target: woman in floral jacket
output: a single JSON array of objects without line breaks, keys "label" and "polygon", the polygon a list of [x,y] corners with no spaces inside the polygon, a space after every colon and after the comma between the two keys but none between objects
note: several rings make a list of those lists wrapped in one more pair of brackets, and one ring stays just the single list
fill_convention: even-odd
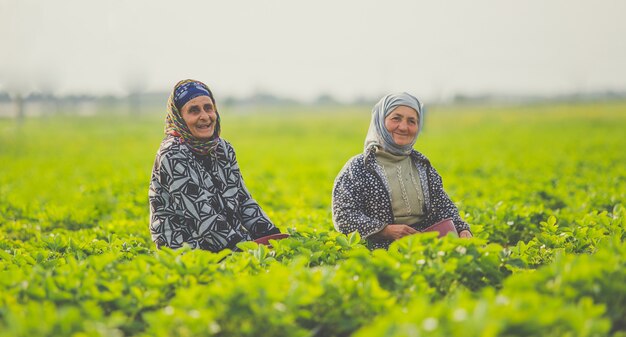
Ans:
[{"label": "woman in floral jacket", "polygon": [[443,189],[442,179],[425,156],[413,149],[418,134],[423,124],[423,108],[418,99],[407,93],[385,95],[374,107],[368,133],[365,142],[365,152],[350,159],[338,175],[335,181],[332,194],[332,205],[333,221],[336,229],[345,234],[356,231],[367,240],[370,248],[387,248],[393,241],[405,236],[413,234],[445,218],[451,218],[460,236],[468,238],[472,236],[467,223],[462,220],[456,207]]},{"label": "woman in floral jacket", "polygon": [[220,118],[212,92],[205,84],[194,80],[184,80],[176,84],[168,101],[168,113],[166,118],[165,137],[157,153],[151,177],[149,191],[151,236],[157,247],[180,248],[185,242],[194,248],[217,251],[227,248],[233,249],[238,242],[252,240],[268,235],[280,233],[248,191],[242,178],[233,147],[225,140],[220,137]]}]

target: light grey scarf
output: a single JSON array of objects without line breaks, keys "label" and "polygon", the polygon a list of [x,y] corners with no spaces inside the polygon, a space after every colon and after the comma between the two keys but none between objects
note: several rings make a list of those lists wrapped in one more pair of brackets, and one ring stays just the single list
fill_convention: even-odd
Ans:
[{"label": "light grey scarf", "polygon": [[[368,132],[365,141],[365,152],[368,152],[369,148],[373,146],[378,146],[387,152],[397,155],[406,155],[410,154],[423,125],[423,106],[417,98],[405,92],[391,94],[384,96],[374,107],[372,111],[372,116]],[[385,126],[385,119],[397,106],[406,106],[412,108],[418,112],[418,130],[415,137],[411,143],[404,146],[397,145],[393,140],[392,136]]]}]

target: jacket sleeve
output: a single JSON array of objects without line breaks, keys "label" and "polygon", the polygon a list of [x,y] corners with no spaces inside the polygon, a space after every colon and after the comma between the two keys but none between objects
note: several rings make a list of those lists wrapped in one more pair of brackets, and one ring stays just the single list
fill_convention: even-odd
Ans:
[{"label": "jacket sleeve", "polygon": [[276,228],[267,215],[262,209],[255,199],[251,195],[246,186],[240,171],[234,150],[230,144],[228,146],[228,153],[231,169],[231,174],[236,181],[238,186],[237,196],[239,203],[239,207],[237,211],[243,225],[251,236],[254,239],[273,234],[277,234],[281,231],[277,228]]},{"label": "jacket sleeve", "polygon": [[195,249],[198,243],[189,241],[183,227],[184,221],[184,211],[180,205],[174,186],[172,162],[168,158],[167,153],[159,149],[155,161],[152,171],[149,190],[150,218],[150,228],[151,238],[158,248],[165,246],[172,248],[180,248],[185,241],[189,242]]},{"label": "jacket sleeve", "polygon": [[332,193],[332,216],[335,229],[343,234],[347,234],[356,231],[365,239],[381,231],[388,224],[378,219],[368,216],[365,212],[365,194],[362,187],[364,183],[355,172],[353,165],[353,161],[349,161],[340,172],[335,181]]},{"label": "jacket sleeve", "polygon": [[438,173],[432,166],[429,166],[429,183],[431,202],[431,217],[434,222],[447,218],[451,218],[458,232],[465,230],[470,230],[470,226],[464,221],[460,217],[458,209],[444,190],[441,176]]}]

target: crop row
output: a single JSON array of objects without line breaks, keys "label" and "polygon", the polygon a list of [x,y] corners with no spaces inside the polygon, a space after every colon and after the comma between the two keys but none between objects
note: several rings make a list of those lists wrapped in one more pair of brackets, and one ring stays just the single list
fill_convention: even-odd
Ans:
[{"label": "crop row", "polygon": [[[274,336],[279,335],[343,335],[367,328],[370,321],[381,314],[408,311],[411,317],[432,317],[445,335],[454,335],[457,324],[444,318],[452,315],[472,317],[474,329],[487,329],[489,320],[481,320],[485,314],[502,313],[495,331],[506,331],[517,326],[500,307],[503,298],[510,299],[510,310],[540,310],[545,301],[588,315],[593,326],[586,330],[575,325],[559,324],[562,314],[574,323],[578,320],[566,310],[559,310],[546,325],[537,323],[532,315],[518,319],[522,323],[536,324],[532,329],[544,329],[554,323],[554,334],[564,329],[578,336],[620,327],[625,297],[614,297],[612,291],[624,294],[621,282],[626,255],[624,251],[624,208],[619,207],[614,214],[607,212],[591,217],[600,221],[560,229],[553,217],[542,223],[542,233],[531,241],[508,248],[480,239],[466,240],[447,238],[440,240],[431,235],[412,236],[397,242],[388,250],[368,251],[355,233],[349,236],[317,230],[293,232],[291,238],[274,243],[273,250],[251,243],[240,244],[241,252],[212,253],[186,250],[150,252],[140,243],[134,245],[115,239],[108,243],[95,239],[93,246],[80,247],[70,242],[58,242],[53,250],[54,237],[43,242],[53,254],[40,249],[1,251],[2,260],[0,285],[5,291],[0,297],[0,328],[14,335],[68,335],[79,331],[92,335],[108,335],[112,333],[180,336],[200,334],[209,330],[218,335]],[[545,285],[549,276],[570,277],[572,263],[588,264],[589,273],[576,274],[579,279],[560,292],[536,291]],[[432,329],[431,323],[410,319],[396,335],[404,335],[406,328]],[[396,320],[381,318],[374,328],[397,331]],[[583,287],[575,295],[562,296],[576,286]],[[29,317],[41,317],[42,321],[33,326]],[[539,260],[545,266],[532,272]],[[574,257],[580,253],[595,253],[591,256]],[[462,308],[456,314],[451,308]]]}]

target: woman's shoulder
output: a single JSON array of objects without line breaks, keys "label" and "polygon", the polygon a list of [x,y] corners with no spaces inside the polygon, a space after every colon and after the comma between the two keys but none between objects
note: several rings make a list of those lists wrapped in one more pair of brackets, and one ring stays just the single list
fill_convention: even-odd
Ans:
[{"label": "woman's shoulder", "polygon": [[364,167],[366,155],[362,153],[357,155],[356,155],[349,159],[346,164],[345,166],[350,168],[357,169]]},{"label": "woman's shoulder", "polygon": [[431,177],[439,177],[440,180],[440,175],[431,162],[426,156],[419,152],[413,149],[412,156],[415,160],[419,166],[423,168],[428,176]]},{"label": "woman's shoulder", "polygon": [[431,164],[430,161],[425,155],[418,151],[413,149],[411,153],[411,156],[418,161],[426,164],[429,165]]},{"label": "woman's shoulder", "polygon": [[219,138],[218,141],[221,147],[227,152],[234,152],[234,148],[230,142],[223,138]]},{"label": "woman's shoulder", "polygon": [[182,145],[179,140],[175,137],[167,136],[162,141],[157,152],[157,155],[162,157],[174,155],[180,153]]},{"label": "woman's shoulder", "polygon": [[216,141],[218,141],[218,145],[216,150],[218,151],[218,158],[220,154],[219,152],[223,153],[224,157],[230,160],[230,159],[235,158],[235,152],[234,148],[230,142],[223,138],[220,138]]},{"label": "woman's shoulder", "polygon": [[347,175],[351,176],[358,175],[363,172],[365,165],[364,166],[365,160],[365,154],[358,154],[349,159],[340,171],[338,175],[338,178],[342,176]]},{"label": "woman's shoulder", "polygon": [[161,142],[158,149],[156,153],[158,159],[159,158],[164,157],[169,155],[169,154],[174,152],[177,151],[177,147],[179,146],[178,142],[172,137],[168,136],[166,136]]},{"label": "woman's shoulder", "polygon": [[175,161],[180,159],[185,161],[191,157],[192,157],[191,153],[183,143],[181,143],[179,139],[175,137],[166,137],[161,143],[156,156],[159,163]]}]

